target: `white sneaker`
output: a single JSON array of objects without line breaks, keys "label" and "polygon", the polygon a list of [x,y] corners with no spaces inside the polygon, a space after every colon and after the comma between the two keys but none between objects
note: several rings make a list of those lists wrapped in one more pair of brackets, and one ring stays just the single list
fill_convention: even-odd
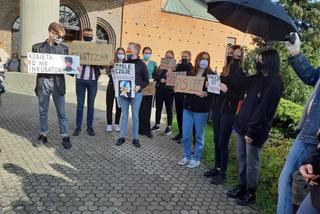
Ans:
[{"label": "white sneaker", "polygon": [[108,132],[112,132],[112,125],[107,125],[106,130]]},{"label": "white sneaker", "polygon": [[117,124],[115,124],[115,130],[116,132],[120,132],[120,126]]},{"label": "white sneaker", "polygon": [[183,166],[185,166],[189,164],[190,160],[189,160],[185,158],[182,159],[182,160],[178,162],[178,165]]},{"label": "white sneaker", "polygon": [[195,168],[199,166],[200,166],[200,161],[191,160],[186,166],[188,168]]}]

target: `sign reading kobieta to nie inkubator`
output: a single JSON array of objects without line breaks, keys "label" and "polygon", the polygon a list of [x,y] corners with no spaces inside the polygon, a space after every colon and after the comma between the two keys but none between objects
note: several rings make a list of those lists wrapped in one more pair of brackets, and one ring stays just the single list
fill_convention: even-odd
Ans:
[{"label": "sign reading kobieta to nie inkubator", "polygon": [[183,93],[192,94],[197,94],[203,91],[203,86],[205,78],[204,77],[190,76],[177,76],[175,84],[175,93],[179,92]]},{"label": "sign reading kobieta to nie inkubator", "polygon": [[134,98],[135,96],[135,64],[129,63],[115,63],[114,66],[112,76],[114,82],[115,90],[115,96],[117,97]]},{"label": "sign reading kobieta to nie inkubator", "polygon": [[211,75],[207,75],[208,81],[208,83],[207,92],[216,94],[220,94],[220,77],[219,75],[209,74]]},{"label": "sign reading kobieta to nie inkubator", "polygon": [[42,53],[29,53],[27,54],[28,62],[28,73],[33,73],[54,74],[78,74],[78,69],[80,65],[80,60],[79,56],[69,55],[48,54]]}]

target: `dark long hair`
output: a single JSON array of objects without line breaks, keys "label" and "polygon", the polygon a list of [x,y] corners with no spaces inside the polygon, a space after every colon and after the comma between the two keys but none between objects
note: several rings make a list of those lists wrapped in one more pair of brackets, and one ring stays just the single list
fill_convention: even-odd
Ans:
[{"label": "dark long hair", "polygon": [[262,62],[264,64],[264,68],[265,72],[267,72],[269,77],[273,78],[274,77],[280,77],[280,57],[278,51],[274,49],[270,49],[261,52]]},{"label": "dark long hair", "polygon": [[211,60],[209,53],[204,51],[202,52],[200,52],[196,57],[193,72],[192,70],[192,75],[195,76],[196,76],[199,69],[199,64],[201,60],[203,55],[205,54],[208,55],[208,66],[206,70],[205,69],[205,73],[213,73],[213,72],[210,66],[210,58]]},{"label": "dark long hair", "polygon": [[[234,57],[229,64],[226,64],[223,68],[223,72],[222,70],[221,76],[228,76],[230,73],[230,66],[233,62],[234,64]],[[231,47],[233,50],[234,51],[238,49],[240,49],[242,53],[241,58],[240,56],[239,67],[242,67],[243,60],[244,56],[244,52],[241,46],[239,45],[232,45]]]},{"label": "dark long hair", "polygon": [[114,56],[114,60],[115,62],[119,62],[118,56],[116,55],[118,55],[118,51],[122,50],[124,53],[125,55],[126,52],[124,48],[120,47],[118,48],[117,49]]}]

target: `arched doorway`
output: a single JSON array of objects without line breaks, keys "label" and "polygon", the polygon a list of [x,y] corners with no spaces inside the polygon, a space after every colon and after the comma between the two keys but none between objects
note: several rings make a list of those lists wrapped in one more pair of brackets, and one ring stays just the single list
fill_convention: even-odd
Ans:
[{"label": "arched doorway", "polygon": [[12,54],[14,52],[18,53],[19,47],[19,34],[21,19],[20,17],[17,17],[13,23],[11,29],[12,37],[11,50]]},{"label": "arched doorway", "polygon": [[78,17],[74,11],[72,9],[65,5],[61,5],[60,7],[59,14],[59,19],[60,23],[64,26],[66,33],[65,37],[65,41],[68,41],[79,40],[81,35],[80,34],[80,22]]}]

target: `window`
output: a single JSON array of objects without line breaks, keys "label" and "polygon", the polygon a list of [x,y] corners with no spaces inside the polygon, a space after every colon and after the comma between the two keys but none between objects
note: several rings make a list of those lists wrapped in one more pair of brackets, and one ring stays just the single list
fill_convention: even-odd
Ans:
[{"label": "window", "polygon": [[80,30],[80,22],[78,17],[73,10],[71,10],[68,6],[62,5],[60,6],[59,15],[59,20],[61,24],[63,24],[66,29],[76,30]]},{"label": "window", "polygon": [[229,44],[234,45],[236,44],[236,38],[232,37],[227,37],[227,47]]},{"label": "window", "polygon": [[102,26],[98,25],[97,24],[96,30],[96,34],[97,40],[99,40],[105,42],[109,44],[110,43],[109,38],[109,36],[107,32]]}]

